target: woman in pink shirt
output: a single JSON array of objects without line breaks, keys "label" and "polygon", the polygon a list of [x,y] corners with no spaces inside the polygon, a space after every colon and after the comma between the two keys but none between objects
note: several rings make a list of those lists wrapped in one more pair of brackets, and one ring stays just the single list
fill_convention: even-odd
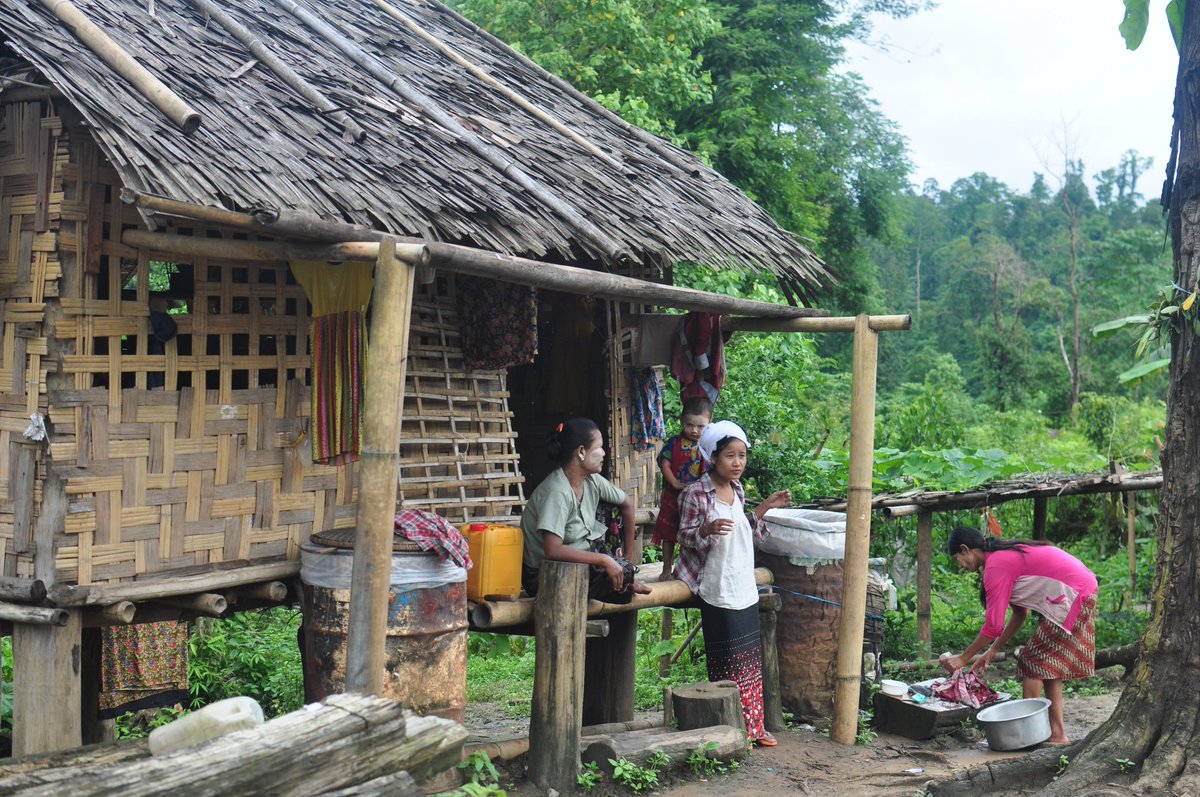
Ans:
[{"label": "woman in pink shirt", "polygon": [[1051,744],[1068,744],[1063,719],[1063,681],[1094,675],[1096,576],[1074,556],[1048,543],[1023,540],[1004,540],[984,535],[980,530],[958,525],[948,539],[947,551],[963,569],[973,572],[982,571],[981,598],[986,608],[985,623],[975,641],[959,656],[944,656],[941,663],[948,671],[957,671],[982,651],[972,670],[982,673],[998,653],[1022,627],[1030,610],[1037,612],[1041,619],[1035,632],[1018,657],[1018,675],[1023,679],[1023,697],[1039,697],[1044,689],[1050,704]]}]

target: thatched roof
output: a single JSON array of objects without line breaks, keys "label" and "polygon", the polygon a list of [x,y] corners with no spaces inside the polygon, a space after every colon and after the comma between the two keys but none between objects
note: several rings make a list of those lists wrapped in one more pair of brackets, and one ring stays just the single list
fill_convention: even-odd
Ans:
[{"label": "thatched roof", "polygon": [[[36,0],[0,0],[0,30],[10,51],[0,66],[5,74],[19,76],[31,66],[80,111],[127,187],[197,204],[247,210],[265,206],[298,210],[399,234],[459,243],[518,255],[611,265],[624,258],[655,264],[679,261],[772,270],[808,297],[829,278],[823,264],[736,188],[690,154],[631,126],[436,1],[396,0],[392,5],[429,34],[425,38],[368,0],[301,4],[343,34],[362,57],[358,61],[296,15],[293,0],[222,0],[220,7],[367,132],[364,141],[348,141],[337,113],[322,112],[260,61],[217,20],[208,18],[193,0],[79,0],[75,6],[203,117],[199,130],[187,135]],[[563,123],[577,138],[540,119],[446,53],[446,47]],[[396,77],[390,82],[366,71],[372,63]],[[517,183],[523,173],[543,194]],[[545,194],[562,201],[556,209]]]}]

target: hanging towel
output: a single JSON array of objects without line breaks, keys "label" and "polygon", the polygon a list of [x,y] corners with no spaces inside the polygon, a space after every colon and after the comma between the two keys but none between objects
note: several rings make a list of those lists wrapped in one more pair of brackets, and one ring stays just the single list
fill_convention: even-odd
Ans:
[{"label": "hanging towel", "polygon": [[361,445],[361,421],[367,341],[365,315],[373,289],[373,263],[351,263],[335,264],[313,261],[291,261],[290,266],[293,274],[304,289],[314,311],[310,332],[312,344],[311,429],[313,462],[327,464],[341,464],[356,461]]},{"label": "hanging towel", "polygon": [[532,363],[537,352],[537,291],[531,287],[459,274],[456,278],[456,290],[464,363],[468,369],[489,370],[502,369]]},{"label": "hanging towel", "polygon": [[644,451],[654,448],[657,442],[665,436],[665,427],[663,415],[663,391],[657,370],[653,368],[644,368],[633,371],[632,390],[632,404],[631,443],[637,451]]}]

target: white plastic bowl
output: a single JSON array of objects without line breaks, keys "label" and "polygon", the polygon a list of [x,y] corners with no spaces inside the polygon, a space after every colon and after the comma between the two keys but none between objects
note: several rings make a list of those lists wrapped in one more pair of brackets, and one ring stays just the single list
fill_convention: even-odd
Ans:
[{"label": "white plastic bowl", "polygon": [[880,681],[880,687],[883,694],[895,697],[904,697],[908,691],[908,684],[897,680],[884,679]]}]

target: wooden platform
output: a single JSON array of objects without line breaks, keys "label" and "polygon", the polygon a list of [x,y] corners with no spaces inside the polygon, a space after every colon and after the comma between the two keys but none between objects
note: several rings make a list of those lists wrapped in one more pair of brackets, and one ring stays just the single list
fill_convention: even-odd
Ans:
[{"label": "wooden platform", "polygon": [[[873,704],[876,729],[882,732],[891,733],[918,740],[933,738],[938,732],[954,730],[965,720],[973,720],[980,709],[975,709],[963,704],[932,698],[922,703],[913,702],[911,694],[902,699],[879,692],[874,695]],[[927,687],[939,679],[930,679],[917,683]],[[1000,693],[1000,702],[1010,700],[1010,694]]]}]

